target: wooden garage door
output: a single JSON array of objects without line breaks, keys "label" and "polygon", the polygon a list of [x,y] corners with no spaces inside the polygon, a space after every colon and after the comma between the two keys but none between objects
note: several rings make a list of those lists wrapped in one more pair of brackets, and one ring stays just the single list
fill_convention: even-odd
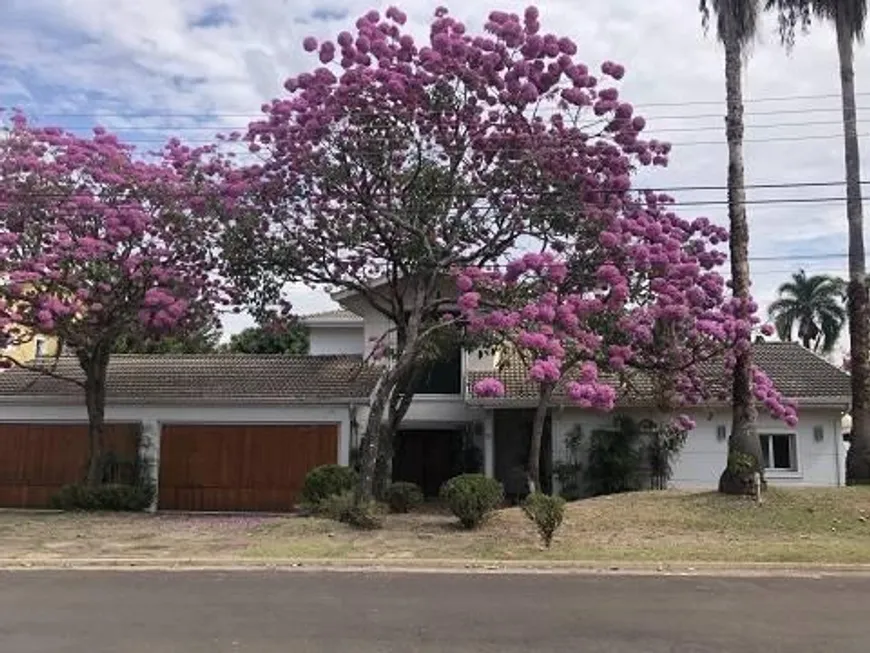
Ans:
[{"label": "wooden garage door", "polygon": [[319,465],[337,462],[338,424],[320,425],[164,425],[161,438],[159,491],[159,508],[164,510],[249,511],[287,511],[294,508],[304,478],[308,471]]},{"label": "wooden garage door", "polygon": [[[88,452],[87,424],[0,423],[0,506],[20,508],[44,508],[49,506],[51,497],[64,485],[81,482],[87,472]],[[105,434],[105,451],[115,454],[116,460],[133,464],[136,459],[139,426],[135,424],[107,424]]]}]

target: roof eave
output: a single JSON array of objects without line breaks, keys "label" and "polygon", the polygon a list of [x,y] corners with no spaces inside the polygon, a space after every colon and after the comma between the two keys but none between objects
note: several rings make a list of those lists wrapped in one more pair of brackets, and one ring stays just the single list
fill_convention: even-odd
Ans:
[{"label": "roof eave", "polygon": [[[474,398],[468,397],[467,404],[471,406],[485,408],[533,408],[537,406],[537,398]],[[848,396],[832,396],[830,397],[799,397],[793,398],[798,405],[798,413],[805,408],[835,408],[847,410],[852,402]],[[650,408],[653,404],[648,401],[637,400],[617,401],[616,409],[637,408]],[[731,406],[731,402],[723,401],[709,401],[684,408],[727,408]],[[555,408],[582,408],[568,400],[561,401],[557,399],[550,402],[550,407]]]},{"label": "roof eave", "polygon": [[301,320],[305,326],[324,327],[364,327],[364,322],[363,318],[352,319],[350,318],[314,318],[310,320]]},{"label": "roof eave", "polygon": [[[108,396],[106,406],[117,405],[189,405],[193,407],[204,405],[214,406],[221,405],[241,406],[258,405],[316,406],[331,405],[369,404],[370,396],[325,398],[319,399],[284,397],[199,397],[195,398],[174,396],[141,398]],[[83,405],[83,397],[72,395],[0,395],[0,404],[51,405]]]}]

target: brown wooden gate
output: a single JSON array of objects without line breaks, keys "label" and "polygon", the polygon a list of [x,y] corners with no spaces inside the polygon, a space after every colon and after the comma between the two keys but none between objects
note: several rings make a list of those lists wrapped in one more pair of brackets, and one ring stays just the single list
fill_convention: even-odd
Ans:
[{"label": "brown wooden gate", "polygon": [[176,425],[164,425],[161,439],[159,489],[159,508],[165,510],[218,511],[288,511],[293,510],[306,473],[316,466],[337,462],[338,440],[338,424],[304,425]]},{"label": "brown wooden gate", "polygon": [[[0,423],[0,506],[19,508],[44,508],[49,506],[51,498],[63,485],[82,482],[86,474],[88,458],[88,428],[86,424]],[[116,459],[134,464],[136,460],[139,426],[135,424],[107,424],[105,432],[105,448],[107,453],[113,453]]]}]

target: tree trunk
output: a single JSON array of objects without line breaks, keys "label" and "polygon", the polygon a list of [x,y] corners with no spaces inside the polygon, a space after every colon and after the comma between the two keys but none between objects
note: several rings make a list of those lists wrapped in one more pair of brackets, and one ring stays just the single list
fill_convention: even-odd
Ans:
[{"label": "tree trunk", "polygon": [[850,342],[852,397],[852,443],[847,456],[847,479],[849,483],[870,483],[870,399],[868,395],[870,375],[870,316],[866,278],[859,145],[857,133],[857,114],[855,96],[852,34],[844,16],[837,16],[836,27],[839,59],[844,130],[849,262],[848,307]]},{"label": "tree trunk", "polygon": [[90,487],[96,487],[102,483],[102,460],[104,448],[104,432],[106,393],[106,375],[109,359],[108,350],[104,351],[100,347],[97,351],[79,356],[80,363],[85,374],[85,397],[88,420],[89,456],[85,484]]},{"label": "tree trunk", "polygon": [[400,425],[410,407],[413,397],[413,389],[418,379],[421,366],[417,364],[409,375],[399,382],[389,401],[387,422],[382,427],[379,448],[375,466],[373,485],[373,494],[379,500],[385,500],[387,490],[391,480],[390,472],[394,451],[395,440]]},{"label": "tree trunk", "polygon": [[539,401],[535,412],[531,436],[527,474],[529,493],[541,492],[540,471],[540,459],[544,428],[549,408],[549,402],[553,393],[554,386],[541,384],[539,395]]},{"label": "tree trunk", "polygon": [[407,351],[396,363],[395,367],[387,372],[378,387],[371,402],[366,428],[360,446],[359,456],[360,462],[359,480],[355,497],[355,504],[360,505],[368,503],[374,496],[374,483],[375,469],[381,442],[381,436],[385,426],[383,422],[384,413],[399,382],[413,363],[415,357]]},{"label": "tree trunk", "polygon": [[[736,37],[736,27],[731,23],[730,12],[723,12],[727,24],[724,38],[727,116],[726,121],[726,133],[728,145],[728,202],[732,288],[733,295],[741,304],[741,313],[745,314],[750,298],[750,281],[748,257],[749,232],[746,214],[743,145],[742,53],[740,41]],[[762,472],[762,453],[756,427],[757,413],[751,388],[752,353],[750,342],[737,350],[732,386],[732,426],[728,449],[728,461],[719,481],[719,491],[725,493],[742,493],[751,491],[755,472]]]}]

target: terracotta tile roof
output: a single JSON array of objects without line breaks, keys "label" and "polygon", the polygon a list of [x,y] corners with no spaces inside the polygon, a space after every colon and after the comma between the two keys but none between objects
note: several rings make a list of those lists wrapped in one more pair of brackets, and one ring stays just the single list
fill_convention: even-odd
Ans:
[{"label": "terracotta tile roof", "polygon": [[[345,400],[368,401],[380,373],[364,363],[360,356],[344,355],[298,356],[231,354],[205,355],[116,355],[111,359],[108,374],[108,401],[155,403],[263,403],[276,404],[341,402]],[[81,399],[82,391],[75,384],[34,372],[14,368],[0,374],[0,396],[59,397]],[[66,356],[46,364],[65,376],[81,379],[82,373],[75,358]]]},{"label": "terracotta tile roof", "polygon": [[[826,400],[849,402],[851,394],[850,378],[846,373],[796,343],[765,342],[753,344],[754,362],[769,375],[779,390],[788,397],[810,400]],[[528,380],[526,371],[520,362],[508,366],[496,373],[475,371],[470,374],[468,380],[469,389],[480,379],[494,376],[503,382],[506,389],[506,397],[499,399],[474,399],[474,403],[488,404],[503,402],[528,402],[537,399],[537,386]],[[618,379],[613,375],[607,381],[618,388],[620,399],[623,403],[648,401],[653,387],[649,378],[635,374],[632,378],[632,389],[620,388]],[[721,362],[712,361],[704,367],[703,373],[710,381],[708,388],[714,391],[730,391]],[[556,392],[554,400],[558,403],[567,400],[561,387]]]}]

